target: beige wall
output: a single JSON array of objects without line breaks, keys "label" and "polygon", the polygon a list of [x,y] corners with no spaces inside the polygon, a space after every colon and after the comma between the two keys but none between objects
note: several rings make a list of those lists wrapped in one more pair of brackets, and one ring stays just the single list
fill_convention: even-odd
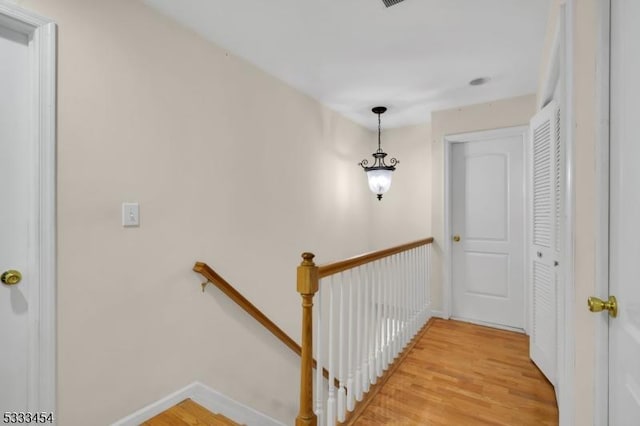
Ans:
[{"label": "beige wall", "polygon": [[[26,0],[20,4],[57,21],[59,31],[58,166],[58,414],[60,425],[108,424],[196,380],[289,424],[297,412],[299,359],[215,289],[200,292],[201,278],[190,270],[195,260],[207,261],[296,340],[300,330],[300,301],[295,289],[295,268],[304,249],[316,252],[320,262],[353,255],[371,249],[372,209],[381,207],[369,190],[357,162],[372,151],[376,136],[139,3],[130,1]],[[142,226],[132,229],[121,228],[121,202],[140,201]],[[399,149],[404,168],[391,191],[401,197],[401,184],[411,176],[411,156]],[[424,211],[427,194],[419,198]]]},{"label": "beige wall", "polygon": [[[372,244],[375,249],[379,249],[408,242],[420,238],[431,236],[431,146],[429,142],[431,135],[431,127],[429,123],[420,125],[382,131],[382,147],[389,155],[397,158],[400,162],[394,174],[391,188],[380,202],[376,201],[372,207],[374,227],[378,230],[372,233]],[[371,198],[375,200],[375,195],[371,193]]]},{"label": "beige wall", "polygon": [[529,119],[535,114],[535,95],[524,96],[460,108],[434,112],[432,116],[432,220],[431,230],[435,239],[434,246],[432,280],[432,309],[440,312],[443,308],[442,290],[443,276],[443,259],[442,255],[444,236],[444,161],[443,140],[446,135],[524,125],[528,125]]},{"label": "beige wall", "polygon": [[551,55],[558,22],[560,6],[566,0],[551,0],[544,41],[542,54],[541,57],[538,81],[537,100],[538,104],[542,101],[543,93],[543,89],[545,85],[548,73],[551,63]]}]

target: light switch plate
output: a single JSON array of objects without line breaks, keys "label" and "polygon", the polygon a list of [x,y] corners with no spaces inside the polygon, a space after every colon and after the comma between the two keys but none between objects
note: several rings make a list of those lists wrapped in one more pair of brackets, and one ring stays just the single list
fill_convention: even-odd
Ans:
[{"label": "light switch plate", "polygon": [[140,222],[139,203],[122,203],[122,225],[125,227],[138,227]]}]

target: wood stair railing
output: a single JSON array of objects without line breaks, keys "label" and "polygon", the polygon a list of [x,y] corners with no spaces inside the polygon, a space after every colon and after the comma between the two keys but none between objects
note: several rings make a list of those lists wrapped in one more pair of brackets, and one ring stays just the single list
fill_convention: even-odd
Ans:
[{"label": "wood stair railing", "polygon": [[[320,279],[356,268],[419,248],[425,248],[433,242],[433,238],[427,238],[376,252],[369,253],[321,266],[316,266],[313,260],[315,254],[306,252],[302,254],[302,262],[297,270],[297,289],[302,299],[302,347],[300,379],[300,406],[295,426],[315,426],[319,423],[313,405],[313,371],[312,367],[315,363],[312,344],[313,338],[313,326],[312,322],[314,297],[320,288]],[[378,376],[378,381],[373,383],[353,409],[342,422],[337,420],[337,424],[348,425],[354,424],[358,417],[406,356],[429,326],[429,322],[414,326],[413,334],[411,338],[405,341],[404,349],[394,355],[395,360],[389,363],[385,369],[385,373]],[[394,300],[396,309],[404,315],[406,311],[399,310],[398,300]],[[426,316],[427,309],[423,306],[420,313]],[[339,386],[343,392],[346,383],[342,381]],[[426,272],[426,280],[424,284],[428,284],[428,276],[431,272]],[[405,300],[413,302],[405,293]],[[430,263],[430,251],[427,251],[428,257]],[[333,357],[330,351],[329,358]],[[380,309],[380,301],[377,308]],[[346,380],[342,377],[337,379]]]},{"label": "wood stair railing", "polygon": [[203,289],[209,283],[213,284],[240,307],[261,324],[277,338],[288,347],[300,356],[302,351],[300,345],[296,342],[272,321],[259,309],[248,300],[232,286],[228,282],[205,263],[201,262],[196,262],[193,268],[195,272],[199,273],[209,281],[203,284]]},{"label": "wood stair railing", "polygon": [[[302,253],[303,261],[297,269],[297,290],[302,298],[302,345],[297,343],[222,277],[204,262],[196,262],[192,269],[203,276],[207,281],[202,284],[203,292],[209,283],[214,285],[294,352],[301,357],[300,409],[296,421],[296,426],[317,426],[317,419],[313,407],[313,369],[317,369],[317,363],[313,356],[312,335],[313,297],[318,292],[321,279],[425,246],[433,243],[433,238],[428,238],[391,248],[362,255],[317,267],[313,261],[314,255],[310,253]],[[371,387],[357,407],[350,413],[342,424],[352,424],[371,399],[379,390],[398,364],[397,360],[388,364],[385,375],[381,376],[378,384]],[[414,336],[397,356],[404,358],[416,340]],[[339,378],[333,375],[333,387],[345,389],[345,384],[340,382]],[[330,379],[330,372],[322,367],[322,376],[326,379]],[[424,325],[417,328],[415,334],[420,335],[428,327]]]},{"label": "wood stair railing", "polygon": [[397,246],[352,257],[345,260],[329,263],[318,267],[318,276],[320,279],[325,277],[375,261],[419,247],[433,243],[433,237],[419,240]]},{"label": "wood stair railing", "polygon": [[[302,347],[272,321],[259,309],[248,300],[227,281],[204,262],[196,262],[193,268],[194,271],[202,275],[207,281],[201,284],[203,291],[208,284],[213,284],[247,313],[261,324],[277,338],[289,348],[298,355],[301,356],[302,352]],[[323,376],[328,379],[328,371],[323,368]],[[316,361],[312,359],[312,367],[316,369]],[[339,386],[339,382],[335,379],[335,387]]]}]

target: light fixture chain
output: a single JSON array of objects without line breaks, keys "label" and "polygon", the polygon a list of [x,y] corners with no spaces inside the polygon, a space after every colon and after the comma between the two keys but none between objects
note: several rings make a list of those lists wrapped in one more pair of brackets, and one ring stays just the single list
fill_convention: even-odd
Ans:
[{"label": "light fixture chain", "polygon": [[382,150],[381,149],[381,115],[382,114],[378,113],[378,151]]}]

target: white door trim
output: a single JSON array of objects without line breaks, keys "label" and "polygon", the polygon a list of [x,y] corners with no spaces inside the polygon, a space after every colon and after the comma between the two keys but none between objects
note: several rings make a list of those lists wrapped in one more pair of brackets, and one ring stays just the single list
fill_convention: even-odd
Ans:
[{"label": "white door trim", "polygon": [[55,412],[56,366],[56,205],[55,197],[56,191],[56,44],[56,25],[51,20],[30,12],[4,0],[0,0],[0,24],[28,36],[31,59],[31,80],[33,88],[31,138],[33,157],[30,163],[34,164],[32,179],[33,192],[30,196],[33,205],[31,223],[35,224],[35,229],[30,238],[30,244],[33,248],[29,255],[29,274],[34,277],[33,283],[39,283],[38,288],[29,295],[29,343],[34,349],[28,363],[29,384],[28,406],[30,411]]},{"label": "white door trim", "polygon": [[[597,209],[596,213],[595,270],[596,275],[595,288],[595,296],[607,298],[609,294],[609,204],[610,132],[609,126],[610,118],[610,86],[611,0],[599,0],[598,29],[596,75],[596,106],[597,110],[596,145],[596,200]],[[608,344],[609,338],[608,316],[602,315],[596,319],[596,324],[594,344],[595,363],[594,388],[594,426],[607,425],[609,421],[609,348]]]},{"label": "white door trim", "polygon": [[574,22],[575,0],[566,0],[561,4],[558,19],[562,37],[558,41],[564,48],[553,60],[560,62],[564,65],[564,97],[563,101],[565,146],[564,166],[565,180],[564,209],[565,226],[562,231],[564,235],[563,271],[564,292],[560,292],[560,306],[564,309],[558,317],[559,323],[560,338],[558,368],[558,391],[559,425],[564,426],[574,425],[575,413],[575,296],[575,207],[575,146],[574,133],[575,119],[573,98],[574,100]]},{"label": "white door trim", "polygon": [[[452,146],[456,143],[476,142],[488,139],[521,135],[526,140],[528,136],[528,126],[517,126],[505,128],[449,135],[445,136],[443,141],[444,153],[444,247],[443,253],[444,257],[443,286],[443,318],[451,318],[452,310],[452,246],[451,242],[452,234],[452,175]],[[528,252],[527,244],[528,214],[527,203],[526,178],[523,178],[523,192],[525,193],[523,209],[525,212],[523,245],[525,260]],[[525,282],[524,297],[524,308],[527,309],[528,303],[528,286],[526,278],[526,268],[523,268],[523,282]],[[523,168],[527,165],[528,157],[526,147],[523,147]],[[525,313],[525,331],[529,331],[529,315]]]}]

